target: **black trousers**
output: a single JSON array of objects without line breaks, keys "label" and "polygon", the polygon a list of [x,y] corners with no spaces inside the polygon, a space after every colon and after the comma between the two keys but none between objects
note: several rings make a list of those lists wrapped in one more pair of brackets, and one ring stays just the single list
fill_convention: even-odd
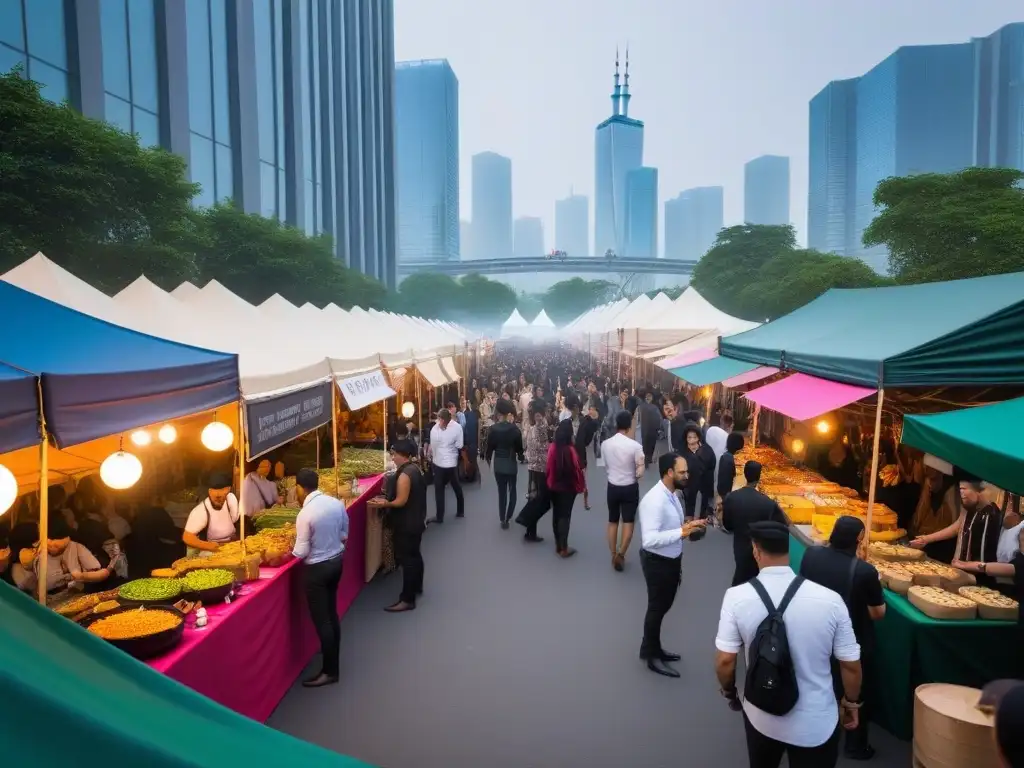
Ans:
[{"label": "black trousers", "polygon": [[423,533],[422,529],[418,531],[395,531],[393,539],[396,565],[402,569],[402,590],[398,600],[414,605],[418,595],[422,593],[425,567],[421,551],[421,542]]},{"label": "black trousers", "polygon": [[[868,683],[868,672],[872,667],[872,650],[866,648],[862,642],[861,647],[861,665],[864,672],[864,681],[861,691],[862,706],[859,713],[858,727],[854,730],[845,732],[845,751],[850,752],[864,752],[869,746],[869,724],[871,715],[870,706],[871,698]],[[843,688],[840,667],[839,663],[833,658],[831,662],[834,688],[837,700],[843,697]]]},{"label": "black trousers", "polygon": [[534,495],[529,499],[515,521],[524,526],[528,536],[536,536],[538,523],[551,507],[551,498],[546,483],[546,473],[542,471],[529,471],[529,483]]},{"label": "black trousers", "polygon": [[664,651],[661,642],[661,629],[664,618],[673,604],[681,581],[681,557],[669,558],[642,549],[640,553],[641,565],[647,588],[648,604],[644,620],[643,635],[640,652],[641,659],[657,658]]},{"label": "black trousers", "polygon": [[342,572],[342,556],[314,564],[304,564],[304,586],[310,614],[320,642],[323,663],[321,672],[332,677],[338,677],[340,673],[340,621],[337,606],[337,595]]},{"label": "black trousers", "polygon": [[462,517],[464,513],[464,498],[461,484],[459,480],[457,467],[440,467],[434,463],[433,468],[433,482],[435,494],[436,520],[442,523],[445,512],[445,488],[450,483],[455,495],[457,508],[456,512],[458,517]]},{"label": "black trousers", "polygon": [[577,494],[572,491],[550,491],[553,512],[552,525],[557,551],[567,550],[572,508]]},{"label": "black trousers", "polygon": [[749,762],[750,768],[779,768],[783,755],[787,755],[789,768],[835,768],[839,753],[840,725],[825,743],[816,747],[797,747],[780,742],[766,736],[758,731],[744,715]]},{"label": "black trousers", "polygon": [[648,466],[652,463],[658,437],[656,429],[652,435],[648,435],[647,430],[642,430],[642,445],[645,462]]},{"label": "black trousers", "polygon": [[[705,493],[704,490],[695,486],[688,485],[683,493],[684,509],[685,516],[688,518],[696,516],[701,518],[706,517],[710,514],[712,501],[714,497],[713,493]],[[698,508],[698,494],[700,495],[699,511]]]},{"label": "black trousers", "polygon": [[517,501],[517,475],[513,474],[503,474],[495,473],[495,479],[497,484],[498,496],[499,518],[501,522],[511,521],[512,517]]}]

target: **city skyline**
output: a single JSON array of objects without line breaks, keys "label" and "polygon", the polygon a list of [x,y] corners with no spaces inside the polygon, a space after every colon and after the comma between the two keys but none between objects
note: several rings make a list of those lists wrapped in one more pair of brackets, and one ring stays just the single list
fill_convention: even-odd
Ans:
[{"label": "city skyline", "polygon": [[468,259],[493,258],[510,258],[513,253],[513,222],[512,159],[495,152],[487,151],[473,155],[471,159],[472,180],[471,193],[472,206],[470,219],[471,231],[471,248]]},{"label": "city skyline", "polygon": [[[648,124],[644,162],[658,168],[662,202],[699,185],[724,187],[724,224],[737,224],[743,219],[743,164],[758,155],[775,154],[791,157],[790,214],[801,242],[806,242],[808,159],[808,103],[828,82],[860,76],[903,45],[953,43],[986,36],[1023,16],[1018,4],[997,0],[983,6],[937,7],[922,18],[912,0],[867,0],[854,6],[801,6],[798,13],[781,12],[776,2],[729,0],[712,8],[695,9],[643,2],[624,19],[610,0],[569,0],[556,6],[525,0],[497,27],[487,21],[489,10],[467,0],[450,0],[430,7],[401,2],[396,12],[396,45],[400,59],[446,56],[459,74],[463,109],[461,130],[463,190],[470,189],[466,158],[482,150],[496,150],[518,162],[514,182],[514,214],[542,216],[550,249],[554,244],[556,190],[570,188],[593,199],[593,147],[585,138],[607,114],[608,66],[617,42],[629,39],[636,98],[630,108]],[[530,110],[502,96],[519,91],[523,82],[530,83]],[[528,33],[537,39],[529,57],[521,56],[521,41]],[[478,39],[480,29],[490,30],[485,55],[481,55]],[[564,39],[574,39],[573,56],[564,56]],[[464,193],[461,217],[470,217]]]}]

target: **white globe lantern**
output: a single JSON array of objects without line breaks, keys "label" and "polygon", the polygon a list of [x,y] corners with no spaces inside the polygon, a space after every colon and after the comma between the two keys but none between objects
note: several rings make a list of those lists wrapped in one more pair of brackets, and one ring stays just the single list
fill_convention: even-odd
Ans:
[{"label": "white globe lantern", "polygon": [[203,430],[201,434],[201,443],[208,449],[214,452],[221,452],[231,447],[234,442],[234,437],[233,432],[230,427],[223,423],[215,421],[207,425]]},{"label": "white globe lantern", "polygon": [[165,444],[171,444],[177,439],[177,432],[175,427],[169,424],[165,424],[158,430],[158,437],[161,442]]},{"label": "white globe lantern", "polygon": [[142,465],[140,460],[131,453],[119,450],[106,458],[100,466],[100,477],[107,486],[115,490],[124,490],[130,488],[136,484],[142,475]]},{"label": "white globe lantern", "polygon": [[4,466],[0,464],[0,515],[6,513],[13,505],[17,498],[18,486],[16,478],[10,470]]},{"label": "white globe lantern", "polygon": [[415,405],[412,401],[407,401],[403,403],[401,410],[402,416],[407,419],[411,419],[415,414]]},{"label": "white globe lantern", "polygon": [[138,447],[145,447],[151,444],[152,440],[151,434],[145,430],[137,430],[131,434],[131,440],[134,445]]}]

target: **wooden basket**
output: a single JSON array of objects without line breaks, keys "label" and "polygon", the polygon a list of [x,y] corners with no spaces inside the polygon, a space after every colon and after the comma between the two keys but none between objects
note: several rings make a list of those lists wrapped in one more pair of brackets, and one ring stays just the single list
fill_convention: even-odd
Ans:
[{"label": "wooden basket", "polygon": [[982,692],[977,689],[939,683],[920,685],[915,692],[914,717],[914,763],[924,768],[1001,768],[992,731],[992,719],[976,708]]}]

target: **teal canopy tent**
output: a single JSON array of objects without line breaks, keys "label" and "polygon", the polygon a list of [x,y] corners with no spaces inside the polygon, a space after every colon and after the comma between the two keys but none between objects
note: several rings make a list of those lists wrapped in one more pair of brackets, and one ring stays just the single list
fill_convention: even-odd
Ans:
[{"label": "teal canopy tent", "polygon": [[367,764],[305,743],[233,712],[152,670],[66,619],[43,607],[5,583],[0,582],[0,737],[6,765],[111,765],[153,768],[223,768],[227,766],[292,765],[344,768],[370,768]]},{"label": "teal canopy tent", "polygon": [[1024,424],[1024,397],[999,403],[929,415],[909,415],[905,417],[902,438],[903,442],[939,457],[1005,490],[1020,494],[1024,493],[1024,443],[1021,439],[1020,426]]},{"label": "teal canopy tent", "polygon": [[887,387],[1024,384],[1024,272],[917,285],[859,289],[832,289],[803,307],[755,329],[721,339],[719,352],[724,357],[801,372],[840,382],[876,388]]}]

